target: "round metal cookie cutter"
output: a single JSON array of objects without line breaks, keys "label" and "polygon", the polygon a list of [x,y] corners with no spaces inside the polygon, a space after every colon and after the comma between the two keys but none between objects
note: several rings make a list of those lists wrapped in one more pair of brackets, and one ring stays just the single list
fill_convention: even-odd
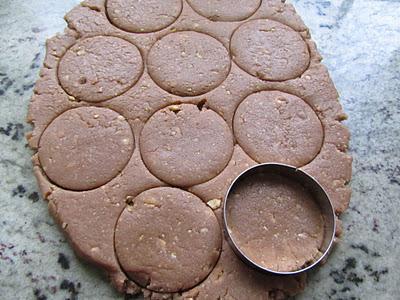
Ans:
[{"label": "round metal cookie cutter", "polygon": [[[231,184],[225,195],[223,207],[224,228],[227,235],[230,246],[243,262],[252,267],[264,273],[279,275],[295,275],[309,270],[319,264],[328,254],[332,246],[335,236],[336,223],[335,218],[335,211],[329,197],[321,185],[312,176],[301,170],[295,167],[283,164],[273,163],[266,163],[264,164],[259,164],[249,168],[236,177],[234,181]],[[319,258],[310,264],[305,266],[300,269],[293,271],[278,271],[269,269],[251,260],[240,248],[235,242],[229,229],[227,218],[227,208],[229,205],[229,195],[236,185],[245,178],[247,178],[260,173],[277,174],[291,179],[303,185],[311,194],[314,200],[318,205],[324,220],[324,238],[320,250],[322,254]]]}]

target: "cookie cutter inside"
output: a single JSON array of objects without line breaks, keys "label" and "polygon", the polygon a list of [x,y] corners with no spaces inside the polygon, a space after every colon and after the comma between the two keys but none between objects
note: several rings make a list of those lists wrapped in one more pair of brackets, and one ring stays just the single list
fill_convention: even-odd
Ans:
[{"label": "cookie cutter inside", "polygon": [[[249,266],[258,270],[264,273],[279,275],[293,275],[305,272],[317,266],[329,253],[334,241],[336,228],[335,211],[327,193],[315,178],[307,173],[295,167],[289,165],[274,163],[265,163],[256,165],[247,169],[234,179],[226,193],[223,206],[223,221],[225,233],[228,238],[228,242],[238,257]],[[292,271],[279,271],[267,268],[249,258],[240,248],[234,239],[228,225],[228,216],[229,196],[236,186],[244,179],[261,173],[268,174],[277,174],[291,179],[299,183],[307,189],[312,195],[314,200],[319,207],[324,221],[324,235],[320,250],[322,254],[319,258],[310,263],[303,266],[299,269]]]}]

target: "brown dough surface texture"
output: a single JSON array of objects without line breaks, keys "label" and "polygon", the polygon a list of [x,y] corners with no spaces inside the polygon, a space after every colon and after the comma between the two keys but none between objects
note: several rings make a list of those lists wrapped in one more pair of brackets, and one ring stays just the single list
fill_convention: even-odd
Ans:
[{"label": "brown dough surface texture", "polygon": [[218,259],[221,246],[221,233],[217,219],[212,210],[196,196],[188,192],[174,188],[156,188],[144,192],[137,196],[133,201],[122,213],[117,223],[115,235],[115,241],[116,253],[122,268],[130,277],[142,286],[158,292],[176,292],[189,289],[203,280],[211,271]]},{"label": "brown dough surface texture", "polygon": [[160,30],[173,23],[179,15],[182,9],[182,0],[166,0],[162,1],[156,0],[108,0],[106,8],[110,21],[116,26],[124,30],[137,33],[147,33]]},{"label": "brown dough surface texture", "polygon": [[232,37],[231,44],[231,49],[233,58],[240,67],[247,72],[262,79],[269,80],[285,80],[294,78],[302,74],[306,69],[309,63],[309,52],[306,44],[299,33],[285,25],[271,20],[255,20],[244,24],[237,29]]},{"label": "brown dough surface texture", "polygon": [[248,96],[239,106],[237,110],[233,121],[235,136],[238,142],[247,153],[255,160],[261,163],[274,162],[284,163],[298,167],[305,165],[313,159],[317,155],[321,148],[323,140],[323,129],[321,123],[316,114],[308,104],[296,96],[276,91],[265,91]]},{"label": "brown dough surface texture", "polygon": [[324,225],[320,209],[313,199],[311,194],[302,186],[293,180],[274,174],[257,174],[239,182],[232,191],[228,200],[227,223],[233,240],[248,258],[258,264],[273,271],[285,272],[296,271],[318,258],[324,235]]},{"label": "brown dough surface texture", "polygon": [[90,102],[99,102],[116,96],[128,90],[138,79],[142,72],[142,59],[139,50],[133,45],[122,39],[113,37],[93,37],[81,41],[68,50],[61,60],[59,67],[58,76],[61,84],[68,93],[79,100],[84,100]]},{"label": "brown dough surface texture", "polygon": [[86,190],[98,187],[113,179],[127,164],[132,154],[134,147],[134,139],[132,131],[126,119],[114,111],[106,108],[86,107],[80,107],[65,112],[51,122],[41,137],[38,152],[41,164],[48,177],[55,183],[64,188],[72,190]]},{"label": "brown dough surface texture", "polygon": [[158,112],[149,119],[141,133],[141,152],[144,162],[152,173],[162,180],[176,186],[192,186],[212,179],[223,170],[230,160],[233,150],[233,137],[227,124],[217,113],[207,109],[199,110],[196,105],[185,104],[170,106]]},{"label": "brown dough surface texture", "polygon": [[234,1],[224,0],[188,0],[188,2],[195,11],[201,15],[211,20],[216,21],[240,21],[245,19],[251,16],[259,7],[261,3],[261,0],[238,0]]},{"label": "brown dough surface texture", "polygon": [[218,86],[226,77],[229,71],[230,63],[229,53],[219,41],[207,35],[193,31],[172,33],[157,41],[150,51],[148,59],[148,68],[150,76],[163,88],[173,94],[184,96],[192,96],[204,94]]},{"label": "brown dough surface texture", "polygon": [[[350,200],[351,158],[347,153],[350,132],[342,122],[347,118],[338,100],[339,96],[306,27],[291,5],[280,0],[107,0],[86,0],[65,15],[68,26],[64,33],[47,40],[47,51],[29,108],[27,120],[34,128],[27,136],[29,145],[35,152],[32,159],[39,187],[44,198],[48,201],[50,211],[79,257],[104,271],[118,291],[125,294],[143,293],[145,299],[280,299],[300,293],[304,287],[306,275],[283,277],[269,276],[248,268],[231,250],[222,229],[221,212],[226,191],[234,178],[249,167],[261,162],[279,162],[293,165],[307,171],[321,183],[331,198],[338,217],[347,209]],[[303,252],[284,254],[300,256],[298,264],[304,263],[316,248],[318,239],[306,235]],[[296,242],[288,236],[288,250]],[[258,220],[249,215],[249,225]],[[274,253],[265,252],[263,256],[274,257]],[[285,229],[283,223],[274,230]],[[303,229],[301,221],[294,224]],[[280,263],[283,268],[294,266]],[[304,218],[313,219],[304,212]]]}]

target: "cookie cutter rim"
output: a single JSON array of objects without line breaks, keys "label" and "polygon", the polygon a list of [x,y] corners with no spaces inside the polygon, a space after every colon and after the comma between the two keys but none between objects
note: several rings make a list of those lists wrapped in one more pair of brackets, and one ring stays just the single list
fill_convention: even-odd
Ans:
[{"label": "cookie cutter rim", "polygon": [[[336,217],[334,208],[328,194],[318,181],[312,176],[306,172],[298,168],[286,164],[276,163],[263,163],[250,167],[238,175],[231,183],[224,197],[223,210],[223,221],[224,231],[228,238],[227,240],[231,248],[240,259],[246,264],[252,268],[267,274],[282,275],[294,275],[306,272],[320,264],[320,262],[324,260],[330,252],[334,242],[336,229]],[[310,264],[294,271],[278,271],[267,268],[249,258],[239,247],[234,240],[228,226],[227,217],[227,213],[228,199],[231,192],[235,185],[245,177],[253,175],[255,173],[265,173],[265,168],[270,173],[279,174],[293,179],[303,185],[312,193],[314,200],[318,205],[324,217],[324,236],[321,248],[322,255]]]}]

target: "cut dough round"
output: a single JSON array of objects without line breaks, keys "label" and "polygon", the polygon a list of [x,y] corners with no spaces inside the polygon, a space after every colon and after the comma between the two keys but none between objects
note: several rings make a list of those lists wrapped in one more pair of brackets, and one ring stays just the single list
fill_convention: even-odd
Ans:
[{"label": "cut dough round", "polygon": [[301,99],[293,95],[276,91],[265,91],[250,95],[238,107],[233,120],[235,136],[238,142],[247,153],[255,160],[261,163],[272,162],[284,163],[298,167],[306,164],[312,160],[319,152],[322,146],[324,135],[322,125],[318,117],[311,107]]},{"label": "cut dough round", "polygon": [[250,74],[264,80],[281,81],[295,78],[299,76],[308,68],[310,60],[310,55],[307,45],[302,38],[299,33],[288,26],[272,20],[261,19],[247,22],[240,26],[233,35],[231,41],[231,53],[235,62],[244,70]]},{"label": "cut dough round", "polygon": [[58,70],[58,77],[61,84],[67,93],[80,100],[91,102],[99,102],[113,98],[125,92],[136,83],[143,71],[143,64],[141,55],[136,46],[122,39],[109,36],[99,36],[91,38],[83,39],[70,48],[61,59]]},{"label": "cut dough round", "polygon": [[196,12],[205,17],[213,21],[240,21],[245,19],[249,17],[254,14],[261,4],[261,0],[234,0],[236,1],[228,0],[187,0],[190,5]]},{"label": "cut dough round", "polygon": [[98,187],[106,183],[119,174],[128,162],[134,149],[134,137],[130,126],[124,117],[112,110],[106,108],[88,107],[81,107],[66,111],[50,123],[40,139],[38,154],[40,162],[45,173],[53,182],[63,188],[73,190],[86,190]]},{"label": "cut dough round", "polygon": [[115,233],[115,247],[117,256],[121,266],[127,275],[138,284],[151,290],[159,292],[177,292],[186,290],[198,284],[209,274],[216,263],[220,253],[221,245],[221,231],[216,217],[211,209],[196,196],[188,192],[174,188],[155,188],[142,193],[133,200],[132,204],[127,206],[118,220]]},{"label": "cut dough round", "polygon": [[138,33],[146,33],[158,31],[172,24],[177,19],[181,12],[182,8],[182,0],[108,0],[106,3],[106,8],[109,19],[114,25],[126,31]]},{"label": "cut dough round", "polygon": [[148,121],[142,131],[140,139],[140,148],[143,161],[152,173],[163,181],[176,186],[190,186],[207,181],[219,174],[229,162],[233,152],[233,139],[231,131],[225,121],[214,111],[204,108],[200,110],[196,105],[188,104],[170,106],[155,113]]},{"label": "cut dough round", "polygon": [[194,96],[203,94],[208,92],[215,88],[223,82],[227,76],[230,69],[230,59],[228,51],[220,42],[208,35],[192,31],[184,31],[170,34],[157,41],[150,51],[147,62],[149,74],[158,85],[170,93],[181,96]]}]

